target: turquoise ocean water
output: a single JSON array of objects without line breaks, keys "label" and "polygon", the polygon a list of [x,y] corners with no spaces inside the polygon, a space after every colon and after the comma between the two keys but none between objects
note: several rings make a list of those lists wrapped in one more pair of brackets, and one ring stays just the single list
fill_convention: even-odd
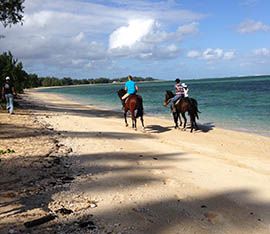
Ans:
[{"label": "turquoise ocean water", "polygon": [[[270,136],[270,76],[268,77],[228,78],[218,79],[183,80],[189,87],[189,96],[195,98],[198,102],[201,113],[199,123],[234,130],[250,132],[266,136]],[[121,105],[120,101],[116,93],[124,84],[100,84],[98,85],[89,85],[57,88],[40,90],[40,92],[49,92],[64,95],[68,98],[84,104],[90,104],[120,111]],[[154,115],[167,118],[171,118],[170,112],[168,108],[162,106],[166,90],[173,90],[174,81],[163,81],[161,82],[138,83],[139,89],[139,93],[143,98],[145,111],[146,115]]]}]

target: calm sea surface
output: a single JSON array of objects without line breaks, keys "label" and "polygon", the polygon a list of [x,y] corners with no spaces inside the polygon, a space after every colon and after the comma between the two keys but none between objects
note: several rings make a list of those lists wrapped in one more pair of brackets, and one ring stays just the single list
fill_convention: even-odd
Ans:
[{"label": "calm sea surface", "polygon": [[[189,87],[189,96],[195,98],[198,102],[201,113],[199,123],[202,124],[209,124],[215,126],[229,129],[256,133],[262,135],[270,136],[270,76],[268,77],[232,78],[220,79],[183,80]],[[91,104],[120,111],[121,106],[120,101],[116,93],[124,84],[101,84],[99,85],[91,85],[57,88],[40,90],[40,92],[49,92],[64,95],[68,98],[79,102],[83,104]],[[174,81],[163,81],[161,82],[138,83],[139,89],[139,93],[144,99],[145,115],[154,115],[171,118],[169,109],[162,106],[166,90],[174,90]]]}]

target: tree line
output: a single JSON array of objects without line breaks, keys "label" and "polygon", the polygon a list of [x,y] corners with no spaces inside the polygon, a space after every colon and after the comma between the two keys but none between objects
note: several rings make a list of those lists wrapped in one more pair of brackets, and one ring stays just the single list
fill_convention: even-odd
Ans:
[{"label": "tree line", "polygon": [[[18,93],[22,93],[24,89],[29,88],[57,86],[79,85],[86,84],[91,84],[112,83],[125,82],[127,79],[127,77],[123,77],[119,78],[111,79],[103,77],[86,79],[73,79],[70,77],[59,78],[55,77],[40,77],[36,74],[28,74],[23,68],[23,63],[14,58],[11,52],[5,52],[0,55],[0,86],[2,87],[5,77],[9,76],[15,87]],[[138,77],[134,76],[134,81],[152,81],[156,79],[149,77],[144,78],[142,77]]]}]

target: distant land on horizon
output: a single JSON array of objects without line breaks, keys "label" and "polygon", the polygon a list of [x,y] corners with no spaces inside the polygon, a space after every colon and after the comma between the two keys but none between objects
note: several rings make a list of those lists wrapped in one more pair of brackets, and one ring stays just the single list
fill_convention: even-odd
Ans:
[{"label": "distant land on horizon", "polygon": [[235,76],[219,77],[211,77],[195,78],[181,78],[184,80],[204,80],[219,79],[221,80],[226,79],[240,79],[253,78],[257,77],[258,78],[265,78],[269,77],[270,79],[270,74],[268,75],[251,75]]}]

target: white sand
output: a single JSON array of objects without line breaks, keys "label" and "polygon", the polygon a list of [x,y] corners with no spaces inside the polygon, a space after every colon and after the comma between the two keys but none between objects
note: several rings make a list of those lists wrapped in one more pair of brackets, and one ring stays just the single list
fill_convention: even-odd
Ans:
[{"label": "white sand", "polygon": [[129,127],[125,127],[122,115],[111,111],[81,105],[52,94],[29,92],[28,97],[47,109],[36,110],[36,113],[47,113],[49,118],[40,115],[39,120],[50,125],[63,136],[63,143],[73,148],[72,156],[76,164],[77,170],[82,172],[73,183],[69,192],[81,194],[96,201],[98,206],[90,211],[99,222],[99,232],[104,233],[108,232],[119,233],[246,233],[270,233],[270,138],[256,135],[215,128],[204,127],[204,131],[198,131],[194,133],[173,129],[173,122],[168,120],[145,116],[146,131],[143,131],[138,120],[138,132]]}]

